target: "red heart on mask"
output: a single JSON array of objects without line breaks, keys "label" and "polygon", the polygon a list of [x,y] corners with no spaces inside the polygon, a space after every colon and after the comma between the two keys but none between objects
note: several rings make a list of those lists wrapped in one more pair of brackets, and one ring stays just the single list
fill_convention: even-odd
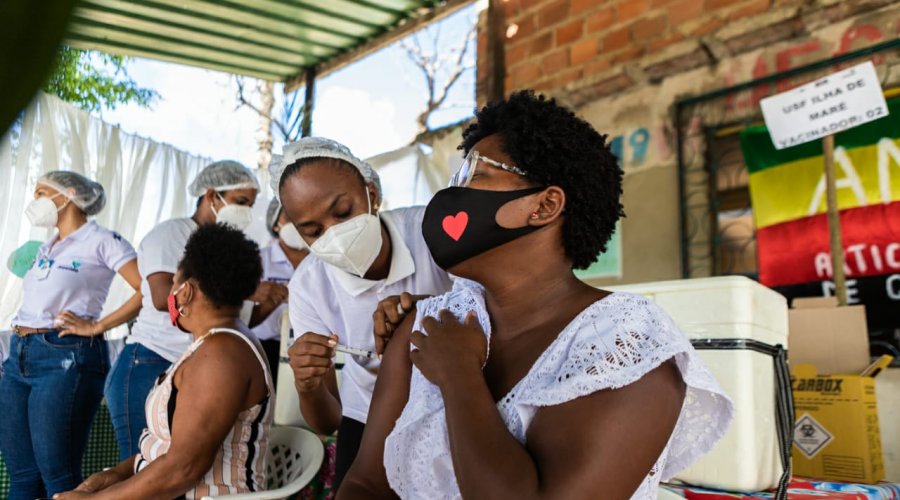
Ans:
[{"label": "red heart on mask", "polygon": [[467,226],[469,218],[467,212],[462,211],[453,216],[446,216],[442,222],[442,228],[450,237],[456,241],[461,237]]}]

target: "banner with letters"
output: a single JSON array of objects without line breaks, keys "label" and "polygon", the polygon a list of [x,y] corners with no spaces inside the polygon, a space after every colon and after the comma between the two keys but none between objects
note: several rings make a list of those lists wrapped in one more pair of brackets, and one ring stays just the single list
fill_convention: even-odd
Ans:
[{"label": "banner with letters", "polygon": [[[870,331],[900,328],[900,98],[888,102],[887,116],[835,135],[835,164],[849,304],[866,304]],[[748,170],[751,197],[757,234],[759,277],[762,283],[779,291],[789,297],[832,295],[834,287],[826,212],[826,191],[821,140],[779,150],[775,148],[766,127],[759,126],[746,129],[741,134],[741,145]]]}]

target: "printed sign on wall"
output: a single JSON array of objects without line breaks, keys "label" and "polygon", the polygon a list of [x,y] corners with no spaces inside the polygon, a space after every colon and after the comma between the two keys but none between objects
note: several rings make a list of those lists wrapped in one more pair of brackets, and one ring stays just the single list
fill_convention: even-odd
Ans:
[{"label": "printed sign on wall", "polygon": [[[866,304],[869,329],[900,328],[900,232],[900,98],[888,102],[885,117],[835,135],[835,166],[849,304]],[[757,235],[760,281],[790,297],[833,295],[834,290],[825,197],[825,185],[821,140],[778,150],[765,126],[747,128],[742,132],[741,145],[750,176],[750,189]]]},{"label": "printed sign on wall", "polygon": [[870,60],[861,64],[830,75],[783,93],[771,96],[760,101],[760,105],[776,149],[780,150],[818,139],[885,117],[887,113],[887,107],[875,68]]}]

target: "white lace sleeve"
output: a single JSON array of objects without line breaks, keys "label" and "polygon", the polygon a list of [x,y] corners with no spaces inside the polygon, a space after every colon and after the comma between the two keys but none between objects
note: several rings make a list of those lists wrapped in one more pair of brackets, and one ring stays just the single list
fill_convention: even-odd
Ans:
[{"label": "white lace sleeve", "polygon": [[[732,404],[706,369],[687,339],[660,308],[644,297],[625,293],[616,293],[591,305],[566,327],[534,364],[526,375],[496,406],[510,433],[524,444],[527,430],[538,408],[556,405],[602,390],[620,388],[633,383],[667,360],[674,359],[687,386],[685,402],[669,443],[632,498],[637,499],[655,498],[659,479],[668,479],[711,449],[724,433],[732,417]],[[413,366],[409,400],[385,444],[384,464],[390,486],[403,498],[461,499],[454,473],[441,392]],[[480,284],[458,279],[451,292],[419,303],[419,312],[414,328],[421,330],[421,319],[446,309],[462,320],[469,311],[475,311],[489,341],[491,327]]]},{"label": "white lace sleeve", "polygon": [[674,359],[687,387],[684,405],[665,455],[660,461],[664,466],[661,475],[665,481],[710,450],[726,431],[732,416],[732,403],[700,360],[687,338],[664,311],[645,297],[622,293],[618,293],[597,303],[600,307],[591,307],[562,333],[572,337],[559,342],[567,349],[549,349],[535,365],[533,373],[521,382],[526,386],[518,387],[512,403],[521,422],[523,435],[539,407],[557,405],[601,390],[621,388],[635,382],[667,360]]},{"label": "white lace sleeve", "polygon": [[[403,499],[455,499],[460,497],[452,464],[442,396],[439,388],[426,379],[414,365],[411,373],[410,394],[407,404],[385,443],[384,458],[385,471],[391,488]],[[421,324],[423,318],[429,316],[436,317],[441,309],[447,309],[461,320],[471,311],[475,311],[488,338],[491,326],[478,283],[457,278],[451,291],[443,295],[420,301],[417,306],[418,313],[413,329],[423,331]]]}]

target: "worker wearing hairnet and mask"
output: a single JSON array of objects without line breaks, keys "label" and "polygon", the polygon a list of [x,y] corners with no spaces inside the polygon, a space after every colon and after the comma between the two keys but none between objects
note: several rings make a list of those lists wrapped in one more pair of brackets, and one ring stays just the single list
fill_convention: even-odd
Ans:
[{"label": "worker wearing hairnet and mask", "polygon": [[174,326],[168,313],[167,300],[172,288],[173,278],[189,237],[200,225],[216,223],[229,224],[243,231],[251,221],[251,208],[255,202],[259,191],[259,184],[253,172],[238,162],[227,160],[215,162],[205,167],[189,185],[189,194],[197,198],[195,211],[191,217],[177,218],[160,223],[147,234],[138,247],[138,266],[141,277],[142,307],[123,351],[110,372],[106,385],[105,394],[110,411],[122,460],[136,454],[140,436],[145,426],[144,402],[156,379],[177,359],[191,343],[192,337]]},{"label": "worker wearing hairnet and mask", "polygon": [[[104,208],[106,200],[104,189],[100,184],[74,172],[54,170],[38,178],[33,196],[24,213],[33,226],[55,230],[52,235],[38,250],[36,257],[23,278],[23,302],[12,322],[11,356],[3,364],[3,376],[0,380],[0,400],[4,407],[0,421],[0,449],[11,478],[10,499],[26,499],[48,496],[75,488],[82,480],[82,459],[91,423],[103,396],[103,385],[108,369],[108,355],[104,332],[137,316],[141,301],[137,255],[132,245],[121,236],[89,219]],[[115,274],[121,275],[136,291],[129,300],[107,316],[100,316]]]},{"label": "worker wearing hairnet and mask", "polygon": [[[296,270],[289,284],[289,314],[295,338],[289,351],[290,363],[303,417],[312,428],[326,435],[338,430],[335,484],[336,488],[356,456],[367,417],[380,361],[371,351],[376,351],[375,328],[396,324],[402,316],[412,311],[412,296],[439,295],[451,288],[450,276],[434,263],[422,236],[421,225],[425,206],[383,210],[381,185],[377,172],[367,163],[356,157],[346,146],[325,138],[305,138],[285,146],[282,161],[270,169],[273,188],[279,197],[288,220],[294,225],[310,254]],[[357,355],[346,356],[339,389],[332,357],[336,349],[353,350]],[[405,294],[406,300],[395,300],[385,317],[376,312],[381,302]]]}]

